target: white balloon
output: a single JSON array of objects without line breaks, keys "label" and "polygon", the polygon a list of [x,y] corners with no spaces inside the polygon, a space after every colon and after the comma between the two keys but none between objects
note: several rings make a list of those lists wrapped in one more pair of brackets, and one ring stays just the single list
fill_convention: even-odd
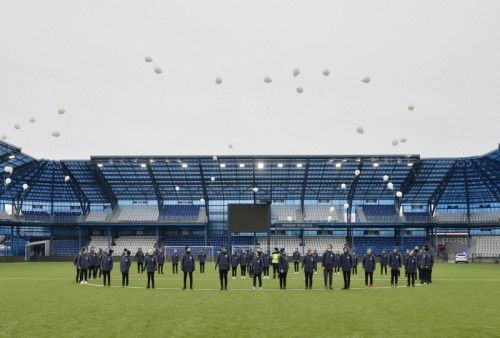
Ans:
[{"label": "white balloon", "polygon": [[360,81],[367,84],[368,83],[372,80],[371,79],[370,77],[365,77]]},{"label": "white balloon", "polygon": [[388,175],[384,175],[383,178],[384,181],[388,181],[389,177]]},{"label": "white balloon", "polygon": [[346,184],[344,183],[342,183],[341,186],[342,189],[346,189]]},{"label": "white balloon", "polygon": [[214,182],[216,178],[212,176],[211,178],[210,178],[212,182]]},{"label": "white balloon", "polygon": [[59,110],[58,108],[58,114],[61,115],[65,114],[66,110],[65,112],[65,109],[60,108]]},{"label": "white balloon", "polygon": [[232,149],[235,147],[231,144],[230,144],[227,146],[231,149]]},{"label": "white balloon", "polygon": [[219,85],[222,83],[222,79],[219,77],[218,76],[215,80],[215,83]]},{"label": "white balloon", "polygon": [[364,133],[364,128],[360,126],[361,127],[357,127],[356,130],[358,133],[363,135]]},{"label": "white balloon", "polygon": [[2,141],[3,140],[6,140],[8,138],[7,135],[6,136],[5,134],[1,136]]},{"label": "white balloon", "polygon": [[348,209],[349,208],[349,204],[347,203],[344,204],[344,209]]},{"label": "white balloon", "polygon": [[25,190],[27,190],[29,188],[28,184],[24,183],[26,184],[23,184],[22,188]]},{"label": "white balloon", "polygon": [[35,117],[30,117],[29,120],[29,122],[34,123],[36,121]]},{"label": "white balloon", "polygon": [[401,143],[403,143],[407,142],[407,138],[406,137],[402,137],[400,140]]},{"label": "white balloon", "polygon": [[359,176],[360,174],[360,170],[355,170],[355,176]]},{"label": "white balloon", "polygon": [[5,181],[6,186],[7,185],[11,183],[12,182],[11,178],[6,178]]},{"label": "white balloon", "polygon": [[299,75],[300,74],[300,70],[299,68],[295,68],[293,71],[293,76],[295,77]]},{"label": "white balloon", "polygon": [[219,158],[215,155],[211,158],[215,161],[219,160],[217,159]]},{"label": "white balloon", "polygon": [[291,222],[292,221],[292,217],[290,216],[288,216],[287,219],[287,221]]},{"label": "white balloon", "polygon": [[333,207],[330,207],[329,211],[332,212],[336,211],[334,210],[336,209],[332,206]]},{"label": "white balloon", "polygon": [[52,136],[57,138],[58,137],[60,136],[60,132],[58,131],[54,131],[52,134]]},{"label": "white balloon", "polygon": [[328,222],[330,222],[334,219],[333,218],[332,216],[328,216],[327,219]]},{"label": "white balloon", "polygon": [[327,69],[326,68],[323,72],[324,77],[325,76],[329,76],[330,75],[330,71]]},{"label": "white balloon", "polygon": [[411,153],[407,153],[404,155],[408,158],[409,158],[413,155]]},{"label": "white balloon", "polygon": [[399,144],[399,140],[395,139],[393,141],[392,139],[392,144],[393,146],[397,146]]},{"label": "white balloon", "polygon": [[20,124],[15,124],[14,127],[16,129],[20,129],[21,128]]},{"label": "white balloon", "polygon": [[162,68],[160,67],[155,67],[154,70],[155,73],[158,74],[162,74]]},{"label": "white balloon", "polygon": [[205,199],[203,198],[201,198],[200,201],[201,203],[205,203]]},{"label": "white balloon", "polygon": [[149,62],[147,63],[153,62],[153,60],[150,56],[146,56],[145,58],[145,62]]},{"label": "white balloon", "polygon": [[264,82],[267,83],[271,83],[272,81],[272,79],[268,76],[267,75],[264,79]]},{"label": "white balloon", "polygon": [[399,192],[396,192],[396,196],[399,198],[401,198],[403,195],[401,191],[397,191]]},{"label": "white balloon", "polygon": [[11,174],[12,174],[13,170],[13,168],[9,166],[5,166],[7,167],[4,167],[4,172]]},{"label": "white balloon", "polygon": [[177,193],[180,189],[180,187],[179,186],[175,186],[175,191],[177,191]]},{"label": "white balloon", "polygon": [[303,93],[303,88],[301,87],[297,87],[296,91],[298,91],[296,92],[300,94]]},{"label": "white balloon", "polygon": [[65,176],[64,181],[66,182],[70,180],[70,176]]},{"label": "white balloon", "polygon": [[251,190],[253,190],[253,192],[257,193],[259,190],[257,187],[255,187]]},{"label": "white balloon", "polygon": [[393,184],[394,183],[390,182],[387,184],[387,188],[391,190],[393,190]]},{"label": "white balloon", "polygon": [[416,108],[412,105],[409,105],[408,108],[409,111],[412,111]]}]

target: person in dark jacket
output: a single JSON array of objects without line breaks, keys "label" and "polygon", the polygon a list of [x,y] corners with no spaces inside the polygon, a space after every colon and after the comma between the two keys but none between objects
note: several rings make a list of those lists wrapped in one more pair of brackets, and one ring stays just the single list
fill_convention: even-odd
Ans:
[{"label": "person in dark jacket", "polygon": [[417,245],[414,250],[414,256],[416,257],[417,261],[417,270],[418,274],[417,276],[418,280],[422,282],[422,277],[420,264],[421,262],[421,257],[422,253]]},{"label": "person in dark jacket", "polygon": [[246,269],[248,262],[248,257],[246,251],[247,250],[243,250],[241,254],[239,259],[240,263],[241,273],[241,279],[246,279]]},{"label": "person in dark jacket", "polygon": [[301,256],[299,251],[297,247],[294,252],[292,257],[294,264],[294,274],[299,274],[299,270],[300,258]]},{"label": "person in dark jacket", "polygon": [[237,253],[235,251],[231,257],[232,278],[232,279],[236,279],[237,274],[237,270],[239,263],[239,258]]},{"label": "person in dark jacket", "polygon": [[380,255],[381,274],[382,276],[384,273],[384,269],[385,271],[385,275],[387,275],[387,268],[388,260],[388,256],[385,249],[384,249]]},{"label": "person in dark jacket", "polygon": [[313,255],[315,259],[316,264],[315,268],[315,272],[313,273],[317,274],[317,266],[319,258],[319,254],[318,254],[317,250],[313,250]]},{"label": "person in dark jacket", "polygon": [[259,289],[262,290],[262,275],[263,267],[262,252],[258,249],[257,253],[254,258],[252,264],[253,270],[253,290],[257,289],[256,288],[256,281],[258,278],[259,284]]},{"label": "person in dark jacket", "polygon": [[340,272],[341,265],[340,264],[340,259],[341,255],[339,251],[337,251],[336,256],[335,254],[336,261],[334,269],[335,273],[335,274],[339,274]]},{"label": "person in dark jacket", "polygon": [[86,248],[82,248],[82,252],[78,259],[78,261],[77,265],[80,271],[80,284],[87,284],[87,280],[88,274],[87,276],[89,265],[89,257],[88,257]]},{"label": "person in dark jacket", "polygon": [[276,246],[274,249],[274,251],[271,257],[271,261],[273,269],[273,279],[276,279],[277,272],[279,274],[278,270],[278,266],[279,250]]},{"label": "person in dark jacket", "polygon": [[422,279],[421,284],[428,284],[429,282],[429,272],[431,268],[432,258],[432,257],[429,252],[428,246],[424,246],[423,252],[422,252],[421,256],[420,265],[422,273]]},{"label": "person in dark jacket", "polygon": [[302,267],[305,274],[305,289],[307,290],[311,290],[312,289],[313,279],[313,275],[315,271],[314,269],[317,264],[316,264],[312,249],[308,249],[307,253],[304,257],[302,263]]},{"label": "person in dark jacket", "polygon": [[128,287],[129,283],[129,271],[131,264],[131,260],[130,256],[131,252],[127,250],[126,254],[125,255],[121,257],[120,264],[120,270],[122,274],[122,287]]},{"label": "person in dark jacket", "polygon": [[407,258],[406,259],[405,263],[405,267],[407,275],[407,287],[410,287],[410,283],[412,287],[415,287],[415,283],[417,267],[417,260],[415,256],[413,251],[410,251]]},{"label": "person in dark jacket", "polygon": [[98,278],[101,278],[102,274],[102,267],[101,269],[102,260],[104,256],[103,250],[100,248],[99,247],[98,254],[98,263],[97,267],[98,273]]},{"label": "person in dark jacket", "polygon": [[98,258],[98,254],[95,252],[95,248],[93,247],[91,247],[89,254],[89,279],[96,279],[97,277],[97,270],[99,262]]},{"label": "person in dark jacket", "polygon": [[336,257],[332,250],[332,245],[328,243],[326,251],[323,253],[322,260],[322,265],[324,277],[324,284],[325,290],[328,289],[333,290],[332,282],[333,276],[333,271],[335,267],[336,261]]},{"label": "person in dark jacket", "polygon": [[179,253],[178,255],[177,249],[174,249],[174,252],[171,258],[172,264],[172,273],[174,274],[178,274],[178,265],[180,258]]},{"label": "person in dark jacket", "polygon": [[[112,255],[113,251],[112,249],[109,249],[107,253],[103,257],[101,264],[102,273],[103,277],[103,286],[106,287],[106,286],[111,287],[110,282],[110,275],[113,268],[113,259]],[[107,286],[106,284],[107,281]]]},{"label": "person in dark jacket", "polygon": [[248,262],[247,267],[248,272],[249,276],[253,276],[253,268],[252,270],[253,259],[256,255],[256,254],[254,250],[255,249],[251,249],[248,254],[247,261]]},{"label": "person in dark jacket", "polygon": [[80,281],[80,269],[78,265],[78,261],[80,256],[81,256],[81,252],[80,250],[76,256],[75,254],[74,261],[74,265],[76,269],[76,283],[79,283]]},{"label": "person in dark jacket", "polygon": [[430,256],[430,264],[428,272],[428,283],[431,284],[432,282],[432,271],[434,263],[434,257],[428,247],[427,248],[428,253]]},{"label": "person in dark jacket", "polygon": [[353,258],[349,251],[348,247],[344,247],[343,252],[341,255],[340,259],[340,263],[343,273],[344,285],[343,290],[350,290],[350,282],[351,272],[353,265]]},{"label": "person in dark jacket", "polygon": [[287,279],[287,275],[289,268],[289,264],[287,256],[284,248],[280,248],[280,255],[278,259],[278,265],[280,284],[280,289],[282,290],[286,290]]},{"label": "person in dark jacket", "polygon": [[145,256],[142,250],[142,248],[138,248],[138,250],[135,255],[135,257],[137,264],[138,274],[142,274],[144,271],[144,264]]},{"label": "person in dark jacket", "polygon": [[151,249],[146,257],[145,261],[145,265],[144,269],[146,270],[147,274],[147,287],[145,288],[149,289],[150,287],[150,283],[153,290],[155,287],[155,279],[154,279],[157,268],[158,261],[154,254],[154,251]]},{"label": "person in dark jacket", "polygon": [[158,267],[158,274],[164,274],[164,270],[163,269],[165,261],[165,256],[162,250],[161,249],[158,253],[157,257]]},{"label": "person in dark jacket", "polygon": [[365,288],[373,288],[373,273],[376,269],[376,261],[372,251],[372,249],[368,249],[366,254],[363,258],[362,262],[362,266],[365,272]]},{"label": "person in dark jacket", "polygon": [[352,274],[353,275],[357,275],[357,268],[359,263],[359,259],[356,253],[354,252],[352,255],[353,259]]},{"label": "person in dark jacket", "polygon": [[271,259],[268,253],[264,252],[262,253],[263,265],[263,269],[264,279],[269,279],[269,272],[271,261]]},{"label": "person in dark jacket", "polygon": [[193,288],[193,273],[195,270],[195,261],[192,254],[191,253],[191,248],[188,246],[186,246],[185,253],[182,258],[181,265],[181,271],[183,271],[184,275],[184,280],[183,278],[184,284],[183,289],[184,291],[186,289],[186,285],[187,277],[189,274],[190,286],[191,291]]},{"label": "person in dark jacket", "polygon": [[231,265],[231,258],[229,254],[227,252],[227,247],[223,246],[221,251],[217,256],[215,267],[215,269],[219,268],[220,290],[226,290],[227,292],[227,286],[228,280],[227,276]]},{"label": "person in dark jacket", "polygon": [[201,249],[199,254],[198,255],[198,259],[200,266],[200,273],[204,273],[205,269],[205,264],[207,256],[203,249]]},{"label": "person in dark jacket", "polygon": [[391,287],[396,288],[397,288],[398,284],[398,278],[400,269],[402,265],[402,257],[401,255],[398,251],[397,247],[394,247],[393,250],[389,256],[388,261],[389,266],[391,271]]},{"label": "person in dark jacket", "polygon": [[403,260],[404,272],[406,278],[407,276],[406,261],[409,256],[409,254],[410,250],[408,249],[407,249],[404,256],[403,255]]}]

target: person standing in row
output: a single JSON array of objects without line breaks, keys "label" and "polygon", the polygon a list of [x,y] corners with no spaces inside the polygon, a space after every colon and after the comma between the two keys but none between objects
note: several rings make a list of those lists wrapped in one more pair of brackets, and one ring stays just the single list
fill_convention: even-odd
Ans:
[{"label": "person standing in row", "polygon": [[389,256],[388,260],[389,266],[391,270],[391,287],[396,288],[397,288],[398,284],[398,279],[400,271],[400,269],[402,265],[402,257],[400,253],[398,251],[397,247],[394,247],[393,250]]},{"label": "person standing in row", "polygon": [[97,277],[97,269],[99,262],[98,258],[98,254],[95,252],[95,248],[93,247],[91,247],[89,254],[89,274],[88,278],[91,279],[96,279]]},{"label": "person standing in row", "polygon": [[273,270],[273,279],[276,279],[276,275],[278,272],[278,267],[279,251],[277,247],[275,247],[272,256],[272,261],[271,259]]},{"label": "person standing in row", "polygon": [[297,247],[294,252],[292,257],[294,264],[294,274],[299,274],[299,268],[300,258],[301,256],[299,251]]},{"label": "person standing in row", "polygon": [[179,263],[180,257],[178,253],[177,254],[177,249],[174,249],[174,253],[172,256],[172,274],[176,274],[179,273]]},{"label": "person standing in row", "polygon": [[352,274],[353,275],[357,275],[357,269],[359,262],[359,260],[357,254],[354,252],[352,255],[353,259]]},{"label": "person standing in row", "polygon": [[280,253],[281,253],[278,259],[278,265],[280,284],[280,290],[286,290],[287,279],[287,275],[289,268],[289,264],[287,256],[284,248],[280,248]]},{"label": "person standing in row", "polygon": [[417,260],[415,256],[413,251],[410,251],[407,258],[406,257],[405,266],[407,277],[407,287],[410,287],[410,283],[412,287],[415,287],[415,283],[417,267]]},{"label": "person standing in row", "polygon": [[98,263],[97,267],[98,273],[98,278],[101,278],[102,274],[102,267],[101,269],[102,260],[104,256],[103,250],[100,248],[99,247],[98,256]]},{"label": "person standing in row", "polygon": [[380,255],[381,274],[382,276],[384,272],[385,269],[385,275],[387,275],[387,271],[388,257],[386,251],[387,250],[383,250],[381,254]]},{"label": "person standing in row", "polygon": [[269,279],[270,259],[271,261],[269,254],[266,252],[265,251],[262,255],[263,263],[263,269],[264,279]]},{"label": "person standing in row", "polygon": [[416,246],[414,252],[414,256],[416,257],[417,261],[417,267],[418,277],[417,275],[418,280],[422,283],[422,279],[421,264],[422,251],[420,251],[418,246]]},{"label": "person standing in row", "polygon": [[80,281],[80,269],[78,264],[79,258],[81,255],[81,251],[80,251],[75,255],[74,260],[74,264],[76,271],[76,283],[79,283]]},{"label": "person standing in row", "polygon": [[231,259],[230,255],[227,252],[227,247],[223,246],[221,251],[217,256],[215,267],[215,269],[219,268],[220,290],[226,290],[227,292],[227,287],[228,279],[227,277],[229,269],[230,269]]},{"label": "person standing in row", "polygon": [[405,279],[407,276],[407,274],[406,261],[409,256],[409,254],[410,250],[408,249],[407,249],[403,258],[403,263],[404,269]]},{"label": "person standing in row", "polygon": [[154,254],[154,253],[153,249],[149,250],[148,254],[145,260],[145,269],[147,273],[147,289],[151,288],[150,287],[150,282],[153,289],[155,288],[155,282],[154,277],[155,279],[155,273],[157,269],[157,263],[158,265],[157,259]]},{"label": "person standing in row", "polygon": [[336,259],[335,255],[332,250],[332,245],[328,243],[326,251],[323,253],[322,260],[322,265],[324,277],[324,286],[326,291],[328,289],[333,290],[332,282],[333,276],[333,271],[335,267]]},{"label": "person standing in row", "polygon": [[239,258],[236,252],[234,252],[231,257],[232,278],[232,279],[236,279],[237,275],[237,270],[239,263]]},{"label": "person standing in row", "polygon": [[248,257],[246,251],[247,250],[243,250],[240,256],[240,261],[241,275],[241,279],[246,279],[246,269],[248,262]]},{"label": "person standing in row", "polygon": [[424,246],[423,252],[421,256],[421,260],[420,264],[422,273],[422,279],[421,283],[424,284],[429,284],[429,272],[431,268],[431,261],[432,257],[428,251],[428,247]]},{"label": "person standing in row", "polygon": [[165,260],[165,256],[162,249],[158,253],[157,257],[158,265],[158,274],[164,274],[164,269],[163,271]]},{"label": "person standing in row", "polygon": [[128,287],[129,283],[129,270],[131,266],[131,260],[130,256],[131,252],[127,250],[124,256],[121,257],[120,264],[120,269],[122,276],[122,287]]},{"label": "person standing in row", "polygon": [[315,271],[314,268],[316,264],[313,254],[312,249],[308,249],[306,254],[303,259],[302,263],[302,267],[305,274],[305,288],[310,290],[312,289],[313,279],[313,275]]},{"label": "person standing in row", "polygon": [[350,282],[351,272],[353,265],[353,258],[349,251],[348,247],[344,247],[343,252],[343,253],[340,258],[340,263],[343,273],[344,285],[343,290],[350,290]]},{"label": "person standing in row", "polygon": [[258,278],[259,284],[259,289],[262,290],[262,279],[263,263],[261,255],[262,253],[259,248],[253,260],[252,264],[253,270],[252,269],[253,275],[253,290],[257,289],[256,288],[256,281]]},{"label": "person standing in row", "polygon": [[251,249],[248,254],[248,256],[247,263],[248,261],[247,267],[249,276],[253,276],[253,271],[252,267],[253,263],[253,260],[256,254],[255,253],[254,249]]},{"label": "person standing in row", "polygon": [[316,264],[314,268],[315,272],[313,273],[317,274],[317,266],[319,258],[319,255],[316,249],[315,251],[314,249],[313,253],[314,259],[315,257],[315,262]]},{"label": "person standing in row", "polygon": [[205,271],[205,267],[206,257],[207,257],[203,249],[201,249],[199,255],[198,253],[198,258],[200,265],[200,273],[204,273]]},{"label": "person standing in row", "polygon": [[136,263],[137,261],[137,266],[138,274],[142,274],[144,270],[144,264],[145,256],[142,250],[142,248],[138,248],[138,250],[135,255]]},{"label": "person standing in row", "polygon": [[339,251],[338,250],[335,256],[336,260],[334,271],[335,271],[335,274],[339,274],[340,272],[340,266],[341,268],[340,261],[341,255]]},{"label": "person standing in row", "polygon": [[363,258],[362,262],[362,266],[365,272],[365,288],[373,288],[373,273],[376,269],[376,261],[374,256],[373,255],[372,249],[368,249],[366,254]]},{"label": "person standing in row", "polygon": [[82,248],[82,252],[80,256],[79,257],[77,266],[80,271],[80,284],[87,284],[87,280],[88,274],[87,276],[89,265],[89,257],[88,257],[86,248]]},{"label": "person standing in row", "polygon": [[[112,255],[113,251],[114,250],[110,249],[109,250],[103,257],[101,264],[102,273],[103,277],[103,286],[106,287],[106,286],[111,287],[110,282],[110,275],[113,268],[113,259]],[[106,284],[107,281],[107,286]]]},{"label": "person standing in row", "polygon": [[193,273],[195,270],[195,261],[191,253],[191,248],[188,246],[186,246],[185,254],[183,255],[181,263],[181,270],[183,271],[184,275],[184,280],[183,278],[184,283],[183,290],[187,289],[186,288],[186,285],[187,277],[189,274],[190,286],[191,291],[193,288]]}]

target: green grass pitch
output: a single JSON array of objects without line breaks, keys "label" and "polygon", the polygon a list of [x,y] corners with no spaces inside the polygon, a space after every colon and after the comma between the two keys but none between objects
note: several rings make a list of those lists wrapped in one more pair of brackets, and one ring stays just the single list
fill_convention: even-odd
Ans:
[{"label": "green grass pitch", "polygon": [[146,274],[138,276],[135,262],[131,268],[130,287],[126,289],[121,288],[121,278],[116,262],[112,277],[112,288],[101,288],[101,280],[89,280],[89,285],[75,284],[73,263],[0,263],[0,337],[229,337],[471,337],[500,337],[500,264],[436,264],[433,274],[433,284],[407,289],[403,280],[397,290],[389,288],[389,277],[375,273],[375,289],[363,290],[364,276],[360,268],[359,274],[353,277],[350,291],[342,291],[342,275],[334,275],[334,291],[324,291],[321,270],[314,278],[313,291],[304,290],[304,274],[288,274],[288,291],[280,291],[278,280],[263,280],[264,291],[252,291],[252,280],[229,279],[229,292],[219,292],[218,274],[213,264],[207,263],[206,274],[194,273],[194,290],[182,290],[182,274],[172,275],[170,265],[165,264],[165,275],[156,275],[156,289],[146,289]]}]

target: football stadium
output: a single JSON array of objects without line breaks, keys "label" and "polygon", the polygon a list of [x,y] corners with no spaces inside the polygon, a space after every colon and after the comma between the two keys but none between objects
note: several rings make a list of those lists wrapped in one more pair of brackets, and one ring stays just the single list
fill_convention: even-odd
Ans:
[{"label": "football stadium", "polygon": [[497,46],[499,3],[454,1],[412,3],[404,1],[372,2],[230,2],[120,1],[79,3],[74,1],[49,0],[45,2],[25,1],[0,3],[0,41],[6,50],[0,57],[0,118],[0,168],[1,172],[0,197],[0,337],[150,337],[334,337],[500,337],[500,326],[495,309],[500,298],[500,158],[498,85],[500,52]]}]

